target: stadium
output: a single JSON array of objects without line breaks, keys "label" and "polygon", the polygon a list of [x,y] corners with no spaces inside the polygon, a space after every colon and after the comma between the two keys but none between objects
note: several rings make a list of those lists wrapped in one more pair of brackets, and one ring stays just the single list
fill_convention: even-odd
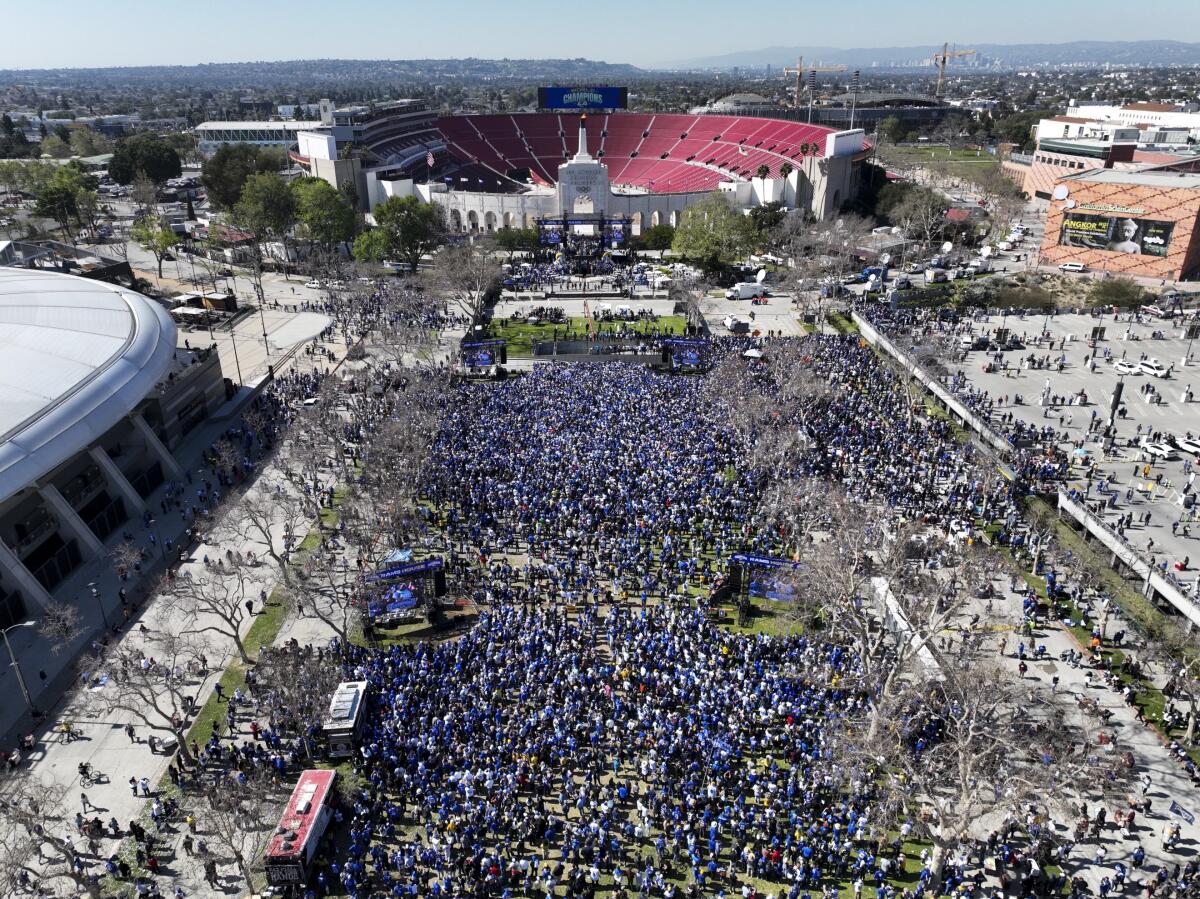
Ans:
[{"label": "stadium", "polygon": [[61,274],[0,267],[0,407],[0,627],[5,627],[45,607],[55,591],[89,561],[107,553],[105,546],[128,519],[146,513],[146,500],[165,479],[182,476],[171,449],[224,400],[224,381],[216,352],[176,348],[176,328],[164,308],[146,297],[115,285]]},{"label": "stadium", "polygon": [[[420,101],[397,101],[377,107],[323,108],[323,121],[306,130],[279,134],[295,163],[340,188],[351,180],[366,212],[390,196],[416,196],[444,207],[452,230],[464,233],[493,231],[507,227],[533,227],[536,220],[599,210],[626,218],[634,234],[657,223],[675,224],[683,210],[713,190],[724,191],[742,209],[773,202],[825,219],[839,211],[858,191],[861,165],[872,150],[861,129],[847,130],[751,115],[659,114],[624,112],[623,88],[544,88],[543,105],[572,107],[510,114],[468,114],[434,117]],[[574,162],[593,164],[586,189],[573,191],[573,205],[564,207],[561,185],[585,174]],[[245,138],[261,137],[265,123],[241,123]],[[241,140],[238,130],[219,132],[225,141]],[[200,126],[211,140],[218,133]],[[579,95],[591,96],[591,102],[578,102]]]}]

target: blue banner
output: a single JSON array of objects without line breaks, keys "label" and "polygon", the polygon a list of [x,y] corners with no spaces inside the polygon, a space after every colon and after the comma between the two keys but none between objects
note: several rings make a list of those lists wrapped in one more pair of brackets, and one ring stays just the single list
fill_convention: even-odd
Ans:
[{"label": "blue banner", "polygon": [[538,106],[543,109],[584,110],[611,109],[626,109],[628,104],[628,89],[624,87],[543,87],[538,89]]},{"label": "blue banner", "polygon": [[797,569],[801,567],[800,563],[792,560],[766,556],[753,553],[738,553],[730,557],[733,561],[745,566],[752,566],[770,568],[786,568]]},{"label": "blue banner", "polygon": [[365,577],[364,582],[371,583],[407,577],[416,574],[423,574],[433,572],[444,568],[444,561],[440,558],[433,558],[379,571]]}]

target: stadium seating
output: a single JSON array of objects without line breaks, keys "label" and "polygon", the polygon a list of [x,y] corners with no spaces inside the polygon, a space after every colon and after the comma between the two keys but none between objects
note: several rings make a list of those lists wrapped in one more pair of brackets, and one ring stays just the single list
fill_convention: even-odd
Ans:
[{"label": "stadium seating", "polygon": [[[630,113],[591,115],[586,120],[589,153],[608,164],[610,184],[638,188],[657,193],[713,190],[723,181],[743,181],[755,176],[760,166],[766,166],[771,177],[778,177],[784,163],[798,169],[806,156],[823,157],[829,128],[788,121],[752,117]],[[526,170],[536,183],[554,184],[559,165],[577,152],[579,118],[572,114],[520,113],[500,115],[447,116],[437,122],[449,153],[460,162],[505,179],[507,190]]]}]

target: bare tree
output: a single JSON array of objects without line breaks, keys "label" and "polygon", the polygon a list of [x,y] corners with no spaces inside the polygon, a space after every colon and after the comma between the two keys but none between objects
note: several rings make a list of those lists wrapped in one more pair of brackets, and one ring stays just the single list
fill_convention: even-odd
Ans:
[{"label": "bare tree", "polygon": [[357,568],[351,568],[345,558],[333,552],[309,558],[303,574],[284,590],[285,601],[301,615],[316,618],[332,630],[341,641],[348,642],[361,620],[362,607]]},{"label": "bare tree", "polygon": [[239,505],[237,516],[228,516],[226,520],[238,538],[241,547],[264,555],[272,561],[285,585],[292,586],[295,577],[290,564],[292,553],[297,549],[301,532],[309,526],[319,511],[314,501],[297,492],[288,484],[279,484],[274,491],[264,484],[259,490],[246,494]]},{"label": "bare tree", "polygon": [[117,572],[134,570],[136,566],[140,564],[143,558],[143,550],[130,540],[124,540],[111,549],[109,555]]},{"label": "bare tree", "polygon": [[333,657],[329,655],[319,658],[309,650],[278,647],[264,653],[257,668],[256,693],[267,697],[271,712],[270,725],[273,731],[293,735],[300,743],[309,759],[315,752],[312,735],[321,725],[328,711],[330,699],[342,679],[341,672]]},{"label": "bare tree", "polygon": [[873,768],[884,795],[879,807],[885,816],[884,827],[910,820],[915,826],[915,836],[933,843],[932,882],[937,884],[948,856],[986,820],[1000,820],[1034,805],[1052,812],[1069,812],[1081,789],[1094,789],[1104,798],[1119,794],[1129,775],[1117,752],[1099,752],[1080,723],[1068,718],[1066,705],[1047,692],[1027,687],[1006,671],[974,661],[966,665],[946,664],[936,680],[919,680],[891,699],[886,724],[869,736],[857,731],[843,744]]},{"label": "bare tree", "polygon": [[148,632],[147,637],[136,650],[114,648],[97,658],[87,657],[83,661],[89,680],[102,685],[99,689],[86,691],[86,700],[102,714],[117,714],[131,718],[150,730],[175,737],[180,754],[187,763],[194,762],[186,742],[188,719],[196,707],[196,698],[207,670],[206,659],[207,644],[195,635],[162,630]]},{"label": "bare tree", "polygon": [[76,832],[74,822],[68,820],[62,811],[68,805],[66,784],[38,780],[29,773],[11,779],[0,797],[0,894],[14,896],[29,892],[36,886],[42,891],[56,892],[61,884],[71,895],[104,896],[98,872],[90,870],[77,845],[84,837]]},{"label": "bare tree", "polygon": [[202,571],[180,573],[163,591],[164,608],[184,622],[182,634],[216,633],[232,641],[243,664],[251,664],[253,660],[245,647],[243,633],[245,626],[253,616],[253,608],[258,599],[252,568],[245,562],[219,560],[216,564]]},{"label": "bare tree", "polygon": [[209,844],[233,862],[248,890],[252,886],[255,873],[261,863],[262,851],[278,819],[287,797],[268,776],[251,767],[241,782],[235,777],[220,778],[205,786],[198,798],[194,814],[203,827]]},{"label": "bare tree", "polygon": [[52,653],[57,654],[70,646],[84,631],[79,608],[75,605],[52,599],[44,608],[38,623],[38,633],[49,642]]},{"label": "bare tree", "polygon": [[489,241],[477,240],[472,243],[443,247],[436,255],[434,265],[427,275],[428,291],[445,297],[451,308],[455,309],[473,325],[480,324],[489,300],[499,281],[501,269],[495,258],[493,245]]},{"label": "bare tree", "polygon": [[143,171],[138,170],[130,187],[130,198],[135,210],[134,217],[135,221],[147,217],[157,219],[158,215],[158,205],[157,188],[153,181]]}]

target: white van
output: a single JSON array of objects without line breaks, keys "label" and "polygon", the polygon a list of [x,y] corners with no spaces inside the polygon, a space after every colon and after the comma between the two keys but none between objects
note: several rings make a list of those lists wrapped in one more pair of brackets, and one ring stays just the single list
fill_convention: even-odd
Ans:
[{"label": "white van", "polygon": [[725,292],[726,299],[737,300],[756,298],[766,296],[766,289],[760,284],[756,282],[738,282]]},{"label": "white van", "polygon": [[1059,265],[1059,270],[1064,272],[1079,273],[1084,273],[1089,270],[1085,264],[1077,262],[1068,262]]},{"label": "white van", "polygon": [[948,277],[947,273],[943,268],[931,267],[925,270],[924,277],[926,283],[943,283],[947,281]]}]

